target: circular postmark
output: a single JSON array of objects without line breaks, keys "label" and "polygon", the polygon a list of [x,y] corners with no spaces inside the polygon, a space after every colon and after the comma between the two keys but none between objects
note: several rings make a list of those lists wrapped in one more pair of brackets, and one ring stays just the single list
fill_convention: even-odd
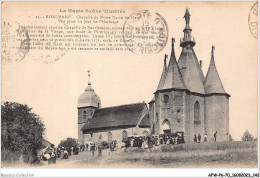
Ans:
[{"label": "circular postmark", "polygon": [[258,2],[256,2],[252,8],[251,8],[248,19],[249,28],[251,32],[256,39],[258,39]]},{"label": "circular postmark", "polygon": [[168,26],[166,22],[162,16],[160,14],[156,13],[152,13],[148,10],[142,10],[136,13],[135,13],[128,17],[124,25],[123,30],[123,39],[126,45],[129,50],[136,54],[152,54],[159,53],[166,46],[168,39]]},{"label": "circular postmark", "polygon": [[17,63],[23,60],[30,49],[30,40],[28,31],[26,27],[22,26],[18,23],[12,23],[4,21],[2,22],[1,37],[1,48],[2,58],[1,63],[2,61],[2,65],[8,65],[12,64]]},{"label": "circular postmark", "polygon": [[64,28],[62,27],[66,24],[60,21],[59,16],[53,16],[56,18],[48,18],[44,16],[37,15],[30,18],[29,17],[30,21],[28,24],[29,31],[30,33],[31,45],[31,51],[29,55],[30,59],[31,59],[38,62],[46,64],[50,64],[55,62],[59,60],[65,55],[68,50],[68,49],[65,45]]}]

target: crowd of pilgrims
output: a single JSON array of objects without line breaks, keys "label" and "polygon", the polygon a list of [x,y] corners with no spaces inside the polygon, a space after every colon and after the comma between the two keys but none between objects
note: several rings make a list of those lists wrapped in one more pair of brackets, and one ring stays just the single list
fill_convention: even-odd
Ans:
[{"label": "crowd of pilgrims", "polygon": [[[117,144],[117,140],[113,140],[109,143],[106,141],[93,142],[89,142],[85,144],[72,146],[73,147],[66,147],[55,148],[53,144],[51,146],[47,146],[46,148],[42,150],[42,153],[39,160],[48,161],[48,164],[55,164],[57,158],[60,159],[68,159],[69,157],[70,156],[79,154],[79,152],[86,151],[90,151],[92,152],[92,156],[94,156],[96,151],[98,152],[98,156],[102,156],[102,150],[109,149],[110,151],[109,153],[117,150],[118,148],[123,149],[127,149],[131,147],[136,147],[142,149],[150,149],[150,152],[153,147],[153,146],[157,146],[165,144],[168,145],[175,145],[185,143],[185,139],[184,132],[177,132],[173,133],[165,134],[143,136],[133,135],[123,139],[121,144]],[[194,136],[194,142],[200,143],[202,138],[200,134]],[[205,134],[203,141],[207,143],[207,134]],[[214,135],[214,136],[216,140],[216,137],[217,131]]]}]

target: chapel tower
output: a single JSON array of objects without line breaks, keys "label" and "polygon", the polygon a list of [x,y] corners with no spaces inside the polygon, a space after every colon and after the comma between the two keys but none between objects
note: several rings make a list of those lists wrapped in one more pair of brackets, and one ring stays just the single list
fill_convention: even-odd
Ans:
[{"label": "chapel tower", "polygon": [[204,81],[205,91],[206,95],[205,100],[206,108],[205,117],[207,118],[205,123],[206,125],[206,131],[210,139],[213,139],[214,135],[214,134],[217,130],[217,141],[228,141],[229,139],[229,99],[230,95],[225,92],[224,88],[215,65],[214,54],[215,47],[213,46],[212,45],[211,58],[210,63],[206,77]]},{"label": "chapel tower", "polygon": [[94,91],[95,90],[91,87],[90,76],[90,72],[88,69],[88,78],[89,76],[88,86],[85,90],[85,92],[80,95],[78,99],[78,107],[77,105],[78,111],[78,141],[80,144],[84,143],[84,136],[82,131],[81,130],[82,127],[84,126],[88,119],[92,118],[93,115],[96,109],[101,107],[101,101],[99,97]]}]

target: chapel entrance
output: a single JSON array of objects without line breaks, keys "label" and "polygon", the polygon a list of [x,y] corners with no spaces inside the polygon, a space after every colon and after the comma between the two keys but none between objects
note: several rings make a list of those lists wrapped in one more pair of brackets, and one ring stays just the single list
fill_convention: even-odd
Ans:
[{"label": "chapel entrance", "polygon": [[162,128],[164,134],[168,134],[171,133],[170,124],[170,122],[166,119],[163,121]]}]

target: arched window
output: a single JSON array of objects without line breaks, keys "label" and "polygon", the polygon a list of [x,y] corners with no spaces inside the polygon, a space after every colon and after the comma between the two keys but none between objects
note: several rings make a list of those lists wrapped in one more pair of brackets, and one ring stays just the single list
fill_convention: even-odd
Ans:
[{"label": "arched window", "polygon": [[127,132],[124,130],[122,133],[122,141],[123,141],[127,140],[127,136],[128,136]]},{"label": "arched window", "polygon": [[200,106],[198,101],[196,101],[194,105],[194,122],[195,124],[199,124],[200,123],[199,112]]},{"label": "arched window", "polygon": [[111,143],[112,141],[112,133],[110,132],[108,132],[108,143]]},{"label": "arched window", "polygon": [[144,136],[148,136],[150,134],[146,131],[143,131],[142,135]]},{"label": "arched window", "polygon": [[162,124],[162,129],[164,133],[170,133],[171,131],[170,126],[170,122],[166,119],[165,119]]},{"label": "arched window", "polygon": [[87,112],[85,111],[83,111],[83,118],[84,120],[87,119]]}]

